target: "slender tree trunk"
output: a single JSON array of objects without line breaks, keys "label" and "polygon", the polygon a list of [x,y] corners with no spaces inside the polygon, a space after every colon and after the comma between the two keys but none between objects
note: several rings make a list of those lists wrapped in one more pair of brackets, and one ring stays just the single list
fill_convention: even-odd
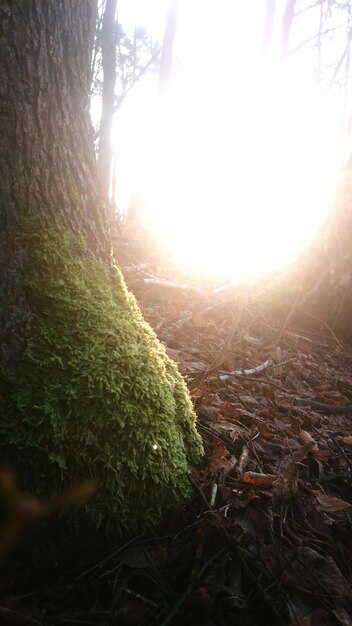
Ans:
[{"label": "slender tree trunk", "polygon": [[289,43],[292,26],[294,18],[295,10],[296,0],[286,0],[286,4],[285,8],[282,22],[281,35],[281,58],[284,59],[287,55],[289,47]]},{"label": "slender tree trunk", "polygon": [[272,38],[273,29],[275,17],[276,7],[276,0],[266,0],[266,6],[264,26],[263,35],[263,40],[262,44],[263,54],[266,56],[269,50]]},{"label": "slender tree trunk", "polygon": [[104,195],[105,199],[109,199],[110,193],[111,172],[112,166],[112,153],[111,138],[113,117],[114,113],[115,97],[116,67],[116,51],[117,27],[116,18],[117,0],[106,0],[105,8],[102,26],[101,37],[103,80],[102,105],[102,112],[99,133],[98,166]]},{"label": "slender tree trunk", "polygon": [[159,83],[159,89],[162,96],[167,90],[170,79],[173,60],[173,49],[177,26],[177,7],[178,3],[177,0],[172,0],[168,14],[167,14],[160,60]]}]

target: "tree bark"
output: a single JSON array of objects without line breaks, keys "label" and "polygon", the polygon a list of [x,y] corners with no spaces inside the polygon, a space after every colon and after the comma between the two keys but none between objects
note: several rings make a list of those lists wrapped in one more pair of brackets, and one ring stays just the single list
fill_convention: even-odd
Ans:
[{"label": "tree bark", "polygon": [[190,491],[186,475],[187,462],[198,457],[202,448],[195,427],[195,416],[184,381],[141,314],[111,258],[107,208],[101,202],[89,112],[89,74],[95,4],[86,0],[0,0],[0,123],[2,142],[0,161],[1,196],[0,203],[0,459],[19,471],[25,488],[50,495],[68,483],[89,476],[97,480],[101,488],[99,495],[80,512],[88,520],[121,532],[142,529],[159,521],[168,509],[175,508]]},{"label": "tree bark", "polygon": [[62,223],[77,232],[83,233],[91,250],[105,258],[109,255],[106,213],[100,199],[89,112],[89,50],[91,50],[94,3],[83,0],[20,2],[13,0],[2,0],[0,6],[0,34],[1,38],[0,59],[1,75],[0,126],[2,130],[2,142],[0,158],[0,177],[2,184],[0,204],[0,325],[2,370],[8,376],[15,376],[16,360],[24,348],[29,330],[31,316],[22,291],[16,283],[15,277],[23,261],[23,250],[13,244],[19,218],[24,215],[40,215]]}]

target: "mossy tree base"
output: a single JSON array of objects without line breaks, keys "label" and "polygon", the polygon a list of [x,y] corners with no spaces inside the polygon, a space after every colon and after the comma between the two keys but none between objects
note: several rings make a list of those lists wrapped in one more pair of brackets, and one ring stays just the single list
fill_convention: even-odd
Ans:
[{"label": "mossy tree base", "polygon": [[25,292],[32,313],[31,336],[19,366],[15,384],[0,379],[1,407],[0,444],[2,459],[17,470],[26,487],[40,494],[50,494],[62,489],[63,485],[87,477],[97,478],[101,485],[101,492],[76,514],[118,532],[142,530],[158,522],[166,512],[178,507],[189,492],[186,470],[188,462],[196,460],[203,450],[195,426],[195,417],[184,381],[150,327],[144,320],[133,296],[128,292],[119,269],[92,258],[82,238],[64,229],[46,227],[41,220],[32,218],[22,222],[17,241],[25,252],[24,269],[18,279]]}]

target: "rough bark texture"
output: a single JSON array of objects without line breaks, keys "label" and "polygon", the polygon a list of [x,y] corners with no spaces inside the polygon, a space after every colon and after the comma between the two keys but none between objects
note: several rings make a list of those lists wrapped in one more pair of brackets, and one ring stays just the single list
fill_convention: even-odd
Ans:
[{"label": "rough bark texture", "polygon": [[16,283],[17,272],[23,261],[24,252],[13,243],[18,221],[23,214],[48,216],[51,220],[63,222],[75,231],[85,233],[91,250],[105,256],[109,253],[105,237],[106,226],[97,188],[97,178],[89,112],[88,88],[90,56],[88,52],[92,43],[92,2],[85,0],[42,0],[32,1],[0,0],[0,125],[2,133],[0,160],[1,197],[0,202],[0,313],[1,359],[4,375],[15,377],[16,362],[25,345],[30,323],[30,314],[23,294]]},{"label": "rough bark texture", "polygon": [[122,276],[111,260],[106,213],[100,201],[88,105],[89,50],[91,45],[92,3],[86,0],[0,0],[0,88],[1,100],[0,123],[3,140],[0,161],[1,192],[0,231],[0,459],[18,471],[26,489],[51,495],[65,484],[90,476],[100,485],[99,495],[76,515],[121,532],[143,529],[159,521],[166,511],[175,508],[189,492],[187,462],[196,460],[202,448],[195,426],[195,416],[184,381],[148,324],[144,321],[134,298],[127,290]]}]

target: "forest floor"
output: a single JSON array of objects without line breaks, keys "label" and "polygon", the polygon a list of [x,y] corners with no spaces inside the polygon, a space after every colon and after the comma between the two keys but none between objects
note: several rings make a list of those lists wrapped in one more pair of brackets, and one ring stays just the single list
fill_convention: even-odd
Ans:
[{"label": "forest floor", "polygon": [[261,308],[249,286],[220,288],[214,282],[196,281],[156,251],[152,241],[130,233],[117,240],[118,259],[129,287],[136,296],[143,313],[186,378],[198,415],[198,429],[204,440],[205,455],[201,466],[188,471],[194,495],[183,511],[167,520],[158,533],[135,537],[122,544],[84,530],[77,536],[62,535],[62,523],[52,521],[31,533],[2,565],[1,581],[0,624],[38,626],[81,624],[115,626],[253,626],[327,626],[352,624],[352,348],[328,330],[306,331],[278,321],[270,307]]}]

